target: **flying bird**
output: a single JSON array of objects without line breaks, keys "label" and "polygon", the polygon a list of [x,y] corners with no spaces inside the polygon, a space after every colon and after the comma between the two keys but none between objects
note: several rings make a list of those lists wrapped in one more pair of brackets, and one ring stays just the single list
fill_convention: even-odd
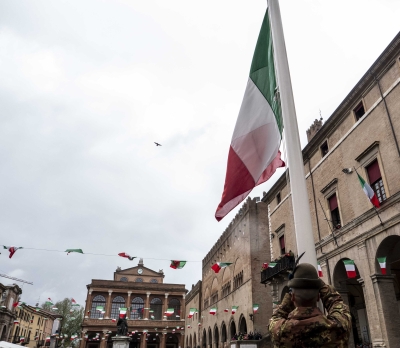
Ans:
[{"label": "flying bird", "polygon": [[153,142],[157,145],[155,146],[162,146],[162,145],[156,142]]}]

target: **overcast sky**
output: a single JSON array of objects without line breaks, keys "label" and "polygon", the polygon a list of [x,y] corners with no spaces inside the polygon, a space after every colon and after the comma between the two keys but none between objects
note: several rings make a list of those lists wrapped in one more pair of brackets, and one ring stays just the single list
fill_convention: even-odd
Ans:
[{"label": "overcast sky", "polygon": [[[183,270],[170,270],[169,262],[155,259],[201,261],[235,215],[236,209],[219,223],[213,218],[223,190],[228,149],[245,88],[255,45],[266,7],[266,0],[205,0],[198,2],[184,0],[40,1],[2,0],[0,4],[0,207],[1,244],[41,249],[82,248],[84,252],[117,255],[120,251],[144,258],[144,266],[165,272],[165,282],[186,284],[188,289],[201,278],[201,262],[189,262]],[[280,0],[281,10],[294,92],[302,148],[306,143],[306,130],[321,111],[325,121],[399,31],[400,0]],[[35,283],[23,287],[23,300],[31,304],[50,297],[55,301],[71,296],[83,304],[90,279],[111,279],[117,266],[124,268],[135,266],[138,262],[117,257],[71,254],[20,249],[10,261],[7,250],[2,250],[0,272]],[[281,168],[272,179],[254,190],[250,196],[261,196],[283,172]],[[0,277],[0,281],[8,285],[11,281]],[[155,147],[154,141],[161,143],[163,147]]]}]

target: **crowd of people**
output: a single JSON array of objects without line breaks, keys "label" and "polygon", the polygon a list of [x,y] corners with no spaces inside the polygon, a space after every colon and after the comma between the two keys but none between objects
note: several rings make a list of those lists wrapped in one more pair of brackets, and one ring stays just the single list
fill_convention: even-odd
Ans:
[{"label": "crowd of people", "polygon": [[260,340],[262,339],[262,335],[258,332],[254,332],[244,333],[238,332],[240,333],[236,333],[232,338],[232,342],[234,340],[240,340],[238,341],[245,340]]}]

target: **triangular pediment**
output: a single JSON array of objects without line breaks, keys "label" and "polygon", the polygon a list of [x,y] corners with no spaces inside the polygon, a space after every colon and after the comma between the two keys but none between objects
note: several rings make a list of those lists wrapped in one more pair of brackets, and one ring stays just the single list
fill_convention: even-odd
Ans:
[{"label": "triangular pediment", "polygon": [[119,275],[137,275],[139,274],[139,270],[140,268],[143,272],[142,271],[141,275],[156,276],[163,276],[163,273],[160,273],[150,269],[144,266],[136,266],[126,269],[122,270],[122,269],[115,272],[116,273]]}]

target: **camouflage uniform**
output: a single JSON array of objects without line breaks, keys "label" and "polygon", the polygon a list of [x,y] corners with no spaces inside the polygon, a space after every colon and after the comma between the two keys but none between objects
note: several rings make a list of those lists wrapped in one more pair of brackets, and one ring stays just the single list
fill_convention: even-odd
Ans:
[{"label": "camouflage uniform", "polygon": [[338,292],[331,286],[325,284],[320,290],[321,299],[328,312],[326,317],[318,308],[308,307],[300,307],[296,308],[291,300],[290,294],[286,294],[281,304],[275,311],[271,318],[269,326],[269,331],[275,348],[285,347],[286,348],[307,348],[314,347],[341,348],[348,347],[349,334],[351,329],[351,316],[348,306],[344,304],[342,299]]}]

